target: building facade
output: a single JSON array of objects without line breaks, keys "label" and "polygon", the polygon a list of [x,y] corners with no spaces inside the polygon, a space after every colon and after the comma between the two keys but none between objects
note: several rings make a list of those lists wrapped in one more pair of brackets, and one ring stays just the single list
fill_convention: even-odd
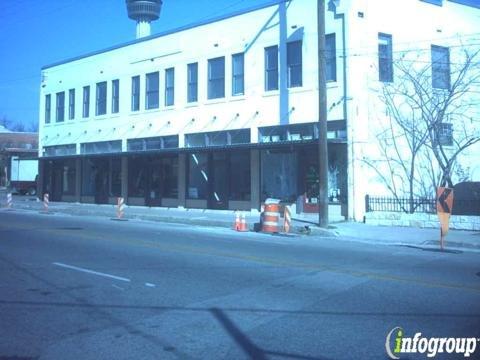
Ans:
[{"label": "building facade", "polygon": [[[131,205],[242,210],[258,209],[266,198],[272,197],[297,206],[298,211],[315,212],[318,193],[318,59],[316,1],[312,0],[271,1],[261,6],[177,29],[44,67],[40,92],[40,190],[49,193],[52,201],[75,201],[104,204],[114,203],[120,195]],[[375,175],[363,163],[375,141],[372,136],[377,116],[377,91],[385,79],[378,75],[393,58],[388,51],[398,43],[430,48],[431,44],[451,46],[454,39],[475,33],[479,18],[479,9],[451,2],[407,0],[402,2],[378,0],[361,1],[329,1],[326,13],[326,60],[328,124],[329,194],[332,214],[359,220],[364,215],[364,196],[376,188]],[[463,20],[450,26],[451,15]],[[414,21],[411,27],[405,27],[405,18]]]}]

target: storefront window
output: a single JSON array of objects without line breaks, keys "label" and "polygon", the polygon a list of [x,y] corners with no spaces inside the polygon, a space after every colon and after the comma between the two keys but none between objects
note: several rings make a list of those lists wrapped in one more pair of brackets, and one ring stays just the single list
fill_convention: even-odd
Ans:
[{"label": "storefront window", "polygon": [[76,177],[76,164],[75,160],[71,159],[73,160],[65,160],[63,164],[62,189],[62,193],[65,195],[74,195],[75,193]]},{"label": "storefront window", "polygon": [[162,164],[163,180],[163,197],[168,198],[178,198],[178,157],[172,157],[170,158],[165,158],[161,160]]},{"label": "storefront window", "polygon": [[145,197],[146,188],[147,180],[146,172],[148,165],[145,159],[141,158],[134,158],[129,158],[128,171],[129,175],[128,188],[128,193],[130,197]]},{"label": "storefront window", "polygon": [[191,199],[207,199],[208,183],[208,155],[205,153],[197,153],[195,154],[189,154],[188,169],[187,197]]},{"label": "storefront window", "polygon": [[95,195],[95,180],[98,170],[96,167],[93,159],[84,159],[82,162],[82,195],[87,196],[91,196]]},{"label": "storefront window", "polygon": [[285,152],[269,150],[263,150],[261,153],[261,190],[262,200],[269,198],[275,198],[287,202],[295,202],[297,197],[297,153],[292,151]]},{"label": "storefront window", "polygon": [[117,158],[118,159],[111,159],[110,168],[110,196],[117,197],[121,196],[121,159]]},{"label": "storefront window", "polygon": [[243,152],[232,152],[230,155],[230,193],[229,200],[236,200],[249,201],[250,199],[251,188],[250,183],[250,153],[247,151]]}]

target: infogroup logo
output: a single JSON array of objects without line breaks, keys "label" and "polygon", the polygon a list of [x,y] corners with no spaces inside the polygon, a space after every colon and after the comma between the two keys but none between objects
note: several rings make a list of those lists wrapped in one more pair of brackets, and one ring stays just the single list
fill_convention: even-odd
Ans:
[{"label": "infogroup logo", "polygon": [[432,358],[440,353],[457,354],[463,354],[464,358],[468,358],[475,353],[477,347],[477,343],[480,343],[480,338],[478,339],[474,337],[470,338],[443,338],[433,337],[429,338],[423,337],[421,332],[417,332],[413,337],[406,337],[404,330],[400,327],[394,327],[387,335],[385,344],[386,352],[391,359],[400,359],[401,354],[417,353],[422,354],[426,354],[427,357]]}]

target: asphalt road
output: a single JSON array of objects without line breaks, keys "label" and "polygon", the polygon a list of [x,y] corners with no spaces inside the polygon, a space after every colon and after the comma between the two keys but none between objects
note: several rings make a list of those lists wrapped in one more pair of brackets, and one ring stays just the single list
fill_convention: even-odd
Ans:
[{"label": "asphalt road", "polygon": [[[123,222],[106,219],[37,214],[2,210],[0,214],[0,359],[308,359],[387,359],[385,343],[388,332],[399,325],[409,337],[420,331],[424,337],[480,337],[480,253],[443,253],[403,247],[367,245],[329,239],[316,240],[306,237],[285,237],[248,233],[236,233],[230,230],[134,221]],[[427,358],[411,354],[401,359]],[[470,358],[480,358],[480,348]],[[437,358],[456,358],[451,355]]]}]

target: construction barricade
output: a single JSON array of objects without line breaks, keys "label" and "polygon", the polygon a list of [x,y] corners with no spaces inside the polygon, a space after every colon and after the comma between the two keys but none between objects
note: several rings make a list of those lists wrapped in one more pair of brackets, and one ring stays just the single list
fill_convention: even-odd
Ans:
[{"label": "construction barricade", "polygon": [[273,199],[268,199],[265,201],[264,210],[261,216],[261,223],[262,227],[260,231],[268,233],[278,233],[279,231],[280,207],[279,200]]},{"label": "construction barricade", "polygon": [[12,208],[13,204],[12,195],[11,193],[7,193],[7,208],[10,209]]},{"label": "construction barricade", "polygon": [[118,197],[117,200],[117,219],[122,220],[124,215],[124,207],[125,209],[124,198],[122,197]]},{"label": "construction barricade", "polygon": [[289,206],[285,206],[284,209],[284,231],[285,233],[289,233],[291,228],[291,223],[292,221],[290,208]]},{"label": "construction barricade", "polygon": [[45,193],[43,199],[44,211],[47,212],[48,212],[49,208],[49,194],[47,193]]}]

